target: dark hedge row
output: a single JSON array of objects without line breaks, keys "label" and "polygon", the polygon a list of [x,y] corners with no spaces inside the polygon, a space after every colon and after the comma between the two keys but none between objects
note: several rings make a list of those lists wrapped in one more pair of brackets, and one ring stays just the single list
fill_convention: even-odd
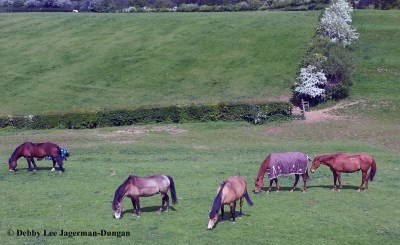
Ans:
[{"label": "dark hedge row", "polygon": [[260,123],[277,118],[290,118],[292,105],[287,102],[270,102],[266,103],[220,103],[197,105],[199,104],[187,105],[179,105],[160,107],[146,107],[119,109],[111,109],[78,111],[56,114],[46,114],[23,116],[14,116],[0,117],[0,128],[11,126],[20,129],[43,129],[56,128],[79,129],[102,127],[152,123],[164,122],[169,123],[199,122],[214,121],[231,121],[244,120],[255,124]]}]

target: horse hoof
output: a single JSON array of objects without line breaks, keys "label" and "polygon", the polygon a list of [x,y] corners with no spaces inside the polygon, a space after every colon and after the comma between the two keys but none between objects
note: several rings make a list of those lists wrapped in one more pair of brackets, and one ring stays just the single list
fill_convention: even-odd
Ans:
[{"label": "horse hoof", "polygon": [[342,190],[340,189],[336,190],[339,192]]},{"label": "horse hoof", "polygon": [[357,192],[361,192],[361,189],[358,189]]},{"label": "horse hoof", "polygon": [[290,189],[290,192],[294,192],[293,188],[291,191]]},{"label": "horse hoof", "polygon": [[52,167],[51,172],[54,172],[55,170],[55,168],[53,168]]},{"label": "horse hoof", "polygon": [[231,221],[231,224],[235,224],[235,221]]},{"label": "horse hoof", "polygon": [[302,193],[306,193],[306,190],[303,190]]}]

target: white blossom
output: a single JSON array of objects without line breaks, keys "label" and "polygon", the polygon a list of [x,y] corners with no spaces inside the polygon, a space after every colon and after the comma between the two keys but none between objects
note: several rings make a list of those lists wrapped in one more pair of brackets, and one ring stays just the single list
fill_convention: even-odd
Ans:
[{"label": "white blossom", "polygon": [[325,89],[319,87],[324,85],[328,82],[327,81],[326,77],[322,70],[318,71],[316,67],[312,65],[309,65],[309,66],[305,68],[301,68],[299,77],[297,78],[298,80],[295,87],[295,92],[299,93],[300,94],[308,96],[312,98],[319,97],[323,98],[326,96]]},{"label": "white blossom", "polygon": [[353,10],[349,3],[344,0],[336,0],[332,5],[326,8],[321,18],[319,28],[319,32],[321,33],[321,37],[329,40],[333,42],[337,42],[343,44],[343,46],[349,45],[353,42],[358,38],[358,34],[355,29],[350,26],[350,24],[352,21],[351,14]]}]

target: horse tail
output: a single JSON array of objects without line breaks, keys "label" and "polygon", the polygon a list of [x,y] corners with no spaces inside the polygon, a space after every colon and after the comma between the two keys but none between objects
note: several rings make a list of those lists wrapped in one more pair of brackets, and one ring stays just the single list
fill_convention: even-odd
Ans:
[{"label": "horse tail", "polygon": [[246,192],[244,196],[247,202],[250,206],[253,206],[253,203],[250,198],[247,191]]},{"label": "horse tail", "polygon": [[177,199],[175,187],[173,178],[171,176],[167,175],[168,178],[170,182],[170,189],[172,201],[173,204],[176,204],[178,202]]},{"label": "horse tail", "polygon": [[374,158],[372,158],[371,171],[370,169],[369,178],[372,182],[373,180],[373,179],[375,175],[377,170],[376,166],[376,162]]}]

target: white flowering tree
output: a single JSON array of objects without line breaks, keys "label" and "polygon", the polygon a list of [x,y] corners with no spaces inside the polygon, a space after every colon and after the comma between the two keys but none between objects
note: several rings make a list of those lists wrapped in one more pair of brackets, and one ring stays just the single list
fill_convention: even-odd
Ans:
[{"label": "white flowering tree", "polygon": [[307,68],[301,68],[299,76],[297,79],[299,81],[295,85],[295,91],[300,97],[304,97],[323,100],[326,96],[326,92],[324,88],[323,88],[327,81],[326,77],[323,71],[318,71],[316,67],[310,64]]},{"label": "white flowering tree", "polygon": [[330,41],[340,43],[344,46],[346,46],[352,43],[358,38],[358,34],[355,29],[350,26],[350,24],[352,21],[351,15],[353,11],[353,9],[349,3],[345,0],[335,0],[330,6],[326,8],[321,18],[319,27],[318,29],[321,35],[321,37],[330,40]]}]

